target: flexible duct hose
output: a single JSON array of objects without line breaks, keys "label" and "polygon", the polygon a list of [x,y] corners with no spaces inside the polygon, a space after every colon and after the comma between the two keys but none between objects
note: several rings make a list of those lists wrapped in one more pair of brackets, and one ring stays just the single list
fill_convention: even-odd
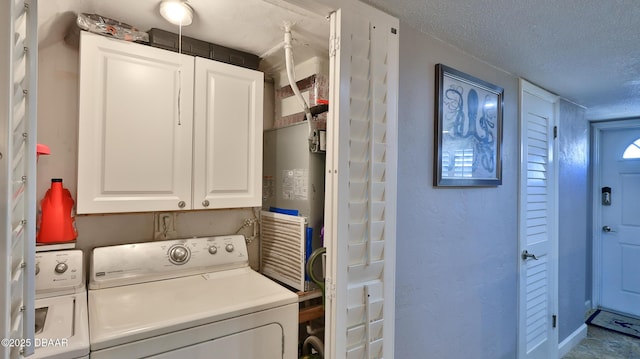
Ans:
[{"label": "flexible duct hose", "polygon": [[[308,260],[306,266],[307,273],[312,281],[321,289],[322,292],[323,308],[325,304],[325,283],[323,279],[316,277],[313,268],[315,263],[318,258],[322,258],[322,255],[327,252],[324,246],[313,251]],[[311,335],[303,342],[303,354],[306,354],[305,358],[311,358],[311,347],[317,351],[321,358],[324,358],[324,343],[318,337]],[[309,327],[307,327],[307,331],[311,332]]]},{"label": "flexible duct hose", "polygon": [[318,337],[314,336],[308,336],[303,343],[302,352],[303,355],[310,355],[311,353],[311,348],[315,349],[318,354],[319,354],[320,358],[324,358],[324,343]]},{"label": "flexible duct hose", "polygon": [[307,262],[306,269],[307,273],[312,281],[319,286],[322,292],[323,302],[323,307],[325,303],[325,284],[322,278],[318,279],[313,271],[313,267],[315,262],[322,254],[326,253],[326,247],[321,247],[312,252]]}]

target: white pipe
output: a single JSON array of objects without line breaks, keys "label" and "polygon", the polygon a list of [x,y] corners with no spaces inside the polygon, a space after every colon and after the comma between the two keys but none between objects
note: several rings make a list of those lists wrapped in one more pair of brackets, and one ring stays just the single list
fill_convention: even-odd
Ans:
[{"label": "white pipe", "polygon": [[264,58],[272,55],[278,51],[280,51],[284,46],[284,42],[280,42],[272,48],[267,51],[263,54],[258,57],[263,58]]},{"label": "white pipe", "polygon": [[291,87],[294,93],[299,99],[305,113],[308,125],[309,131],[308,135],[310,139],[312,136],[312,130],[311,125],[312,115],[307,103],[304,98],[300,92],[298,87],[296,83],[293,59],[292,46],[291,44],[292,40],[291,28],[289,24],[285,24],[284,44],[285,54],[285,64],[287,72],[288,79]]}]

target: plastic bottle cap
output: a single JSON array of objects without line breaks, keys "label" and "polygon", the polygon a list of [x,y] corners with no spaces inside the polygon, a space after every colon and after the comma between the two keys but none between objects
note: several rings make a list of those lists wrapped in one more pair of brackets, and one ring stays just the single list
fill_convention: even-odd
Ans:
[{"label": "plastic bottle cap", "polygon": [[62,182],[64,181],[60,178],[52,178],[51,181],[52,183],[57,182]]}]

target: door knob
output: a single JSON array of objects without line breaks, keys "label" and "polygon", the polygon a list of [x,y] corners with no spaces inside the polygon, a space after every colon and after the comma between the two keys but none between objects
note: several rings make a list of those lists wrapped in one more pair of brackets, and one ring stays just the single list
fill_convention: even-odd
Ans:
[{"label": "door knob", "polygon": [[530,253],[526,250],[524,250],[521,255],[522,259],[522,260],[526,260],[530,258],[535,259],[533,260],[538,260],[538,259],[534,254]]},{"label": "door knob", "polygon": [[613,230],[612,229],[610,226],[606,225],[602,227],[602,229],[603,231],[608,233],[613,232],[617,232]]}]

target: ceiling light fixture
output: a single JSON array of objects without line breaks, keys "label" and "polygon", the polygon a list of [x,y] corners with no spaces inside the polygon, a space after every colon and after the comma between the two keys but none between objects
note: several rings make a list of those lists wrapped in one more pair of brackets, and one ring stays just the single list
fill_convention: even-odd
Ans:
[{"label": "ceiling light fixture", "polygon": [[193,9],[185,1],[179,0],[163,0],[160,4],[160,13],[164,19],[168,21],[173,24],[181,26],[187,26],[191,24],[193,19]]}]

